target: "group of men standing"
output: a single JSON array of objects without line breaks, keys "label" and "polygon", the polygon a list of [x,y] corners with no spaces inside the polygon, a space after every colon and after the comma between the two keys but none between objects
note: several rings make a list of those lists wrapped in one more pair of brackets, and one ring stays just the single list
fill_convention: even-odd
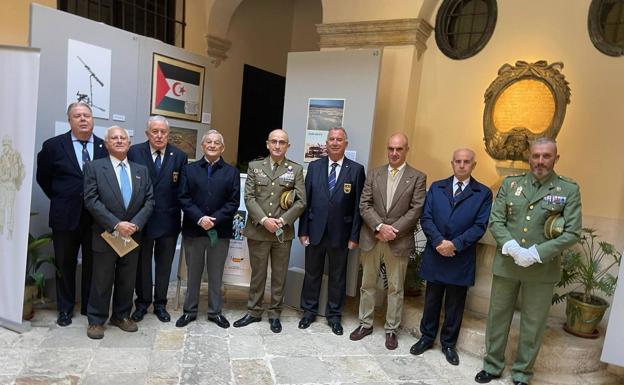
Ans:
[{"label": "group of men standing", "polygon": [[[247,238],[252,273],[246,314],[232,325],[239,328],[262,320],[264,291],[270,262],[271,294],[267,311],[271,330],[277,334],[283,329],[280,321],[291,246],[295,235],[294,223],[299,218],[298,239],[305,248],[305,274],[301,296],[302,315],[298,327],[306,330],[320,313],[319,298],[327,255],[328,291],[325,319],[334,334],[343,335],[341,319],[345,296],[348,251],[359,246],[362,269],[359,310],[360,325],[349,335],[355,342],[372,333],[378,276],[383,269],[388,284],[385,323],[385,345],[390,351],[398,347],[397,331],[401,323],[405,274],[415,243],[414,232],[419,221],[428,240],[423,255],[421,275],[426,282],[425,305],[420,327],[421,337],[409,350],[418,356],[432,347],[438,333],[440,313],[444,305],[444,320],[439,334],[442,351],[450,364],[460,364],[456,349],[468,288],[474,284],[476,244],[489,226],[497,242],[490,308],[488,316],[484,368],[474,379],[482,384],[500,376],[504,366],[504,352],[517,295],[522,292],[522,314],[518,353],[511,372],[514,384],[528,384],[543,334],[554,284],[559,278],[561,252],[579,238],[581,220],[579,188],[572,180],[557,176],[553,169],[559,156],[553,139],[539,139],[530,145],[530,173],[505,179],[492,206],[492,191],[471,176],[476,165],[475,154],[471,149],[456,149],[451,160],[453,176],[433,183],[426,193],[426,175],[407,164],[408,140],[404,134],[391,135],[387,144],[388,163],[372,170],[366,178],[363,165],[344,157],[349,138],[344,128],[329,129],[326,142],[327,156],[310,163],[304,180],[303,167],[285,157],[290,144],[285,130],[271,131],[266,142],[268,157],[250,163],[243,197],[249,214],[243,233]],[[222,276],[240,197],[240,172],[221,158],[226,146],[222,134],[212,129],[201,139],[203,158],[187,165],[187,155],[169,143],[168,120],[157,115],[147,120],[146,142],[131,147],[127,130],[114,126],[107,129],[104,141],[93,134],[93,119],[89,105],[79,102],[67,107],[70,132],[46,140],[37,158],[37,181],[50,200],[50,224],[59,276],[57,282],[58,326],[71,325],[76,292],[75,278],[78,250],[82,251],[81,313],[89,318],[88,337],[103,338],[105,320],[127,332],[135,331],[151,305],[158,320],[168,322],[171,318],[166,309],[168,283],[178,235],[181,229],[189,278],[183,313],[175,325],[182,328],[196,319],[202,274],[207,265],[209,286],[208,320],[225,329],[231,325],[222,313]],[[562,235],[548,240],[542,229],[547,218],[558,214],[566,220]],[[107,232],[127,243],[133,240],[140,246],[120,257],[103,237]],[[152,258],[155,262],[155,280],[152,276]],[[108,308],[113,297],[111,319]],[[133,292],[136,296],[132,313]]]}]

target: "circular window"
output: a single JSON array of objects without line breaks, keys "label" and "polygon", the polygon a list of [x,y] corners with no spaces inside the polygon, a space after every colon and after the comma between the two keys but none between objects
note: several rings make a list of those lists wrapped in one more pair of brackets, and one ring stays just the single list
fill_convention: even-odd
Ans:
[{"label": "circular window", "polygon": [[593,0],[590,6],[588,17],[588,28],[591,41],[598,50],[610,56],[620,56],[624,55],[624,0]]},{"label": "circular window", "polygon": [[493,34],[497,17],[497,5],[495,0],[444,0],[438,11],[436,19],[435,34],[436,43],[442,52],[451,59],[465,59],[473,56],[483,49]]}]

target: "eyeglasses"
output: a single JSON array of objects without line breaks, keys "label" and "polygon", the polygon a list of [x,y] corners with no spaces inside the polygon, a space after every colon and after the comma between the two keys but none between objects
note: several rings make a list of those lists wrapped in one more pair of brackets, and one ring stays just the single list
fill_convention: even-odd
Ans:
[{"label": "eyeglasses", "polygon": [[288,141],[281,140],[277,140],[273,139],[274,140],[268,140],[267,143],[268,143],[275,146],[275,145],[284,146],[288,144]]},{"label": "eyeglasses", "polygon": [[212,145],[219,146],[223,143],[222,142],[218,140],[214,141],[207,140],[203,142],[203,143],[207,145]]}]

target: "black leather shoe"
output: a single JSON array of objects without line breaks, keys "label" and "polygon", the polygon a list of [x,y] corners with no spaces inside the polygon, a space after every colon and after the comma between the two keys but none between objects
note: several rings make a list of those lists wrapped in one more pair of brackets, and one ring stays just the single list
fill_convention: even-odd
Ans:
[{"label": "black leather shoe", "polygon": [[315,320],[311,317],[303,316],[305,317],[302,317],[298,325],[298,328],[301,329],[307,329],[314,321]]},{"label": "black leather shoe", "polygon": [[282,330],[282,326],[280,320],[280,319],[275,318],[277,319],[269,319],[270,326],[270,330],[275,333],[280,333]]},{"label": "black leather shoe", "polygon": [[215,316],[209,316],[207,317],[208,321],[215,323],[218,326],[222,328],[226,329],[230,327],[230,323],[229,322],[222,314],[219,314]]},{"label": "black leather shoe", "polygon": [[456,365],[455,366],[459,365],[459,358],[455,348],[451,347],[442,347],[442,351],[445,356],[446,360],[452,365]]},{"label": "black leather shoe", "polygon": [[343,328],[340,322],[341,321],[336,321],[332,322],[328,322],[328,323],[331,328],[332,332],[336,335],[343,335]]},{"label": "black leather shoe", "polygon": [[513,380],[513,384],[516,385],[528,385],[528,383],[527,382],[517,381]]},{"label": "black leather shoe", "polygon": [[134,321],[137,322],[138,322],[142,321],[144,317],[147,312],[147,310],[142,308],[137,308],[132,314],[130,318]]},{"label": "black leather shoe", "polygon": [[176,322],[175,326],[178,327],[184,327],[190,323],[191,322],[196,320],[196,315],[192,315],[188,313],[184,313]]},{"label": "black leather shoe", "polygon": [[416,342],[410,349],[410,353],[414,355],[420,355],[431,348],[433,344],[425,342],[422,338]]},{"label": "black leather shoe", "polygon": [[63,312],[58,313],[57,324],[62,327],[64,327],[70,325],[72,322],[72,318],[71,314]]},{"label": "black leather shoe", "polygon": [[244,327],[252,323],[261,321],[261,317],[256,317],[252,316],[249,314],[245,314],[245,316],[234,322],[233,326],[238,328],[239,327]]},{"label": "black leather shoe", "polygon": [[489,383],[491,380],[500,378],[500,375],[494,375],[484,370],[481,370],[475,377],[475,381],[479,383]]},{"label": "black leather shoe", "polygon": [[168,313],[164,307],[158,307],[154,309],[154,313],[158,319],[162,322],[170,322],[171,318],[169,313]]}]

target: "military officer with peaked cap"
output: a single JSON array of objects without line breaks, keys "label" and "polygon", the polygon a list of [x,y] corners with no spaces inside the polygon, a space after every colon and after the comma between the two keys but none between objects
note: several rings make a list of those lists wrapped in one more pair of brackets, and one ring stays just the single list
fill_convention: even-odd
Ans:
[{"label": "military officer with peaked cap", "polygon": [[[517,296],[521,293],[521,314],[519,340],[516,357],[511,369],[511,377],[515,385],[528,384],[533,374],[533,366],[541,345],[555,284],[559,281],[561,273],[561,253],[579,240],[581,229],[581,199],[578,185],[570,179],[557,175],[554,171],[554,165],[559,158],[555,141],[548,138],[540,138],[531,143],[529,159],[531,173],[508,177],[503,181],[491,211],[489,229],[498,243],[493,265],[493,278],[486,332],[486,352],[483,369],[475,377],[475,382],[486,383],[502,374],[505,364],[504,354]],[[553,234],[550,227],[545,233],[545,224],[557,216],[561,216],[556,221],[564,223],[560,232]]]},{"label": "military officer with peaked cap", "polygon": [[295,234],[293,224],[304,211],[306,204],[303,168],[285,157],[289,144],[287,132],[280,129],[271,131],[266,142],[270,155],[264,159],[250,162],[245,187],[244,197],[249,217],[243,232],[247,238],[252,272],[249,293],[247,314],[234,323],[234,327],[242,327],[254,322],[260,322],[263,311],[262,303],[267,275],[267,266],[270,259],[271,267],[271,301],[268,309],[270,328],[275,334],[281,332],[280,316],[283,304],[285,280],[287,273],[292,240]]}]

